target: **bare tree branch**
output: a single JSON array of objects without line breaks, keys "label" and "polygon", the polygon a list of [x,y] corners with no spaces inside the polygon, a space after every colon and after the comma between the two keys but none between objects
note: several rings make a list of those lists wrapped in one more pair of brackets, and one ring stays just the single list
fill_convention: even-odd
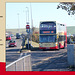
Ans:
[{"label": "bare tree branch", "polygon": [[70,15],[75,15],[75,2],[63,2],[59,3],[59,5],[57,7],[57,9],[61,8],[69,13],[67,14]]}]

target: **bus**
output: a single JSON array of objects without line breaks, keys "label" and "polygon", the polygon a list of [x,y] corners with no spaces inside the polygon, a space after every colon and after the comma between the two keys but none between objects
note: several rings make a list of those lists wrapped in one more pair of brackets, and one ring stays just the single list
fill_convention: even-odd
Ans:
[{"label": "bus", "polygon": [[44,22],[40,22],[39,31],[39,48],[42,49],[58,49],[67,47],[67,32],[66,25],[64,24],[59,23],[55,21],[42,21]]}]

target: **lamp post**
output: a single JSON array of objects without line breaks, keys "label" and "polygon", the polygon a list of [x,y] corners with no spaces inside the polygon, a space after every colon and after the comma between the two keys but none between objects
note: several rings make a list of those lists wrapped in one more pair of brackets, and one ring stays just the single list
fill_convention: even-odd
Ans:
[{"label": "lamp post", "polygon": [[26,9],[26,24],[29,24],[29,9],[30,8],[26,7],[27,11]]},{"label": "lamp post", "polygon": [[[26,9],[26,23],[27,25],[25,26],[29,25],[29,9],[30,8],[26,7],[27,11]],[[28,35],[27,41],[28,43],[28,50],[29,48],[29,33],[27,31]],[[26,30],[28,30],[27,28]]]},{"label": "lamp post", "polygon": [[31,26],[33,29],[33,24],[32,13],[32,7],[30,2],[30,6],[31,14]]},{"label": "lamp post", "polygon": [[17,14],[18,16],[18,33],[20,33],[20,24],[19,17],[19,13]]},{"label": "lamp post", "polygon": [[33,24],[32,13],[32,7],[30,2],[30,6],[31,14],[31,24],[32,30],[31,39],[31,43],[32,45],[32,41],[33,29]]}]

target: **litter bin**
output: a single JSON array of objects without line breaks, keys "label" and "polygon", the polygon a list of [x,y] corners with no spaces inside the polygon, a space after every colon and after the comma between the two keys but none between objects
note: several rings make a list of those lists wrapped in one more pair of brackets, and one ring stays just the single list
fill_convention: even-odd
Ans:
[{"label": "litter bin", "polygon": [[[28,44],[26,44],[26,49],[28,49]],[[29,44],[29,50],[31,48],[31,44]]]}]

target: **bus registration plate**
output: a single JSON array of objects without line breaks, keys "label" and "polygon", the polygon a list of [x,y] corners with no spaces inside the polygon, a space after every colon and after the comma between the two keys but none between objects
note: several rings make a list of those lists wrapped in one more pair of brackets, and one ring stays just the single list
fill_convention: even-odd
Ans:
[{"label": "bus registration plate", "polygon": [[53,44],[49,43],[46,44],[45,42],[43,45],[43,47],[49,48],[53,46]]},{"label": "bus registration plate", "polygon": [[50,47],[46,47],[46,49],[50,49]]}]

